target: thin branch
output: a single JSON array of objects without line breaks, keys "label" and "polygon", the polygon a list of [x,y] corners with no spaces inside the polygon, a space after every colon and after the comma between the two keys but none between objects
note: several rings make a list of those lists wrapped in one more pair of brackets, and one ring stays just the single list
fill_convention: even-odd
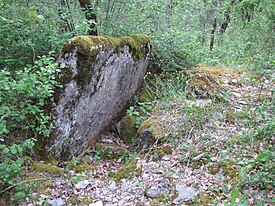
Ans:
[{"label": "thin branch", "polygon": [[26,183],[30,182],[39,181],[47,179],[48,178],[38,178],[40,179],[25,180],[14,184],[6,188],[0,192],[0,195],[9,190],[15,187],[16,186]]}]

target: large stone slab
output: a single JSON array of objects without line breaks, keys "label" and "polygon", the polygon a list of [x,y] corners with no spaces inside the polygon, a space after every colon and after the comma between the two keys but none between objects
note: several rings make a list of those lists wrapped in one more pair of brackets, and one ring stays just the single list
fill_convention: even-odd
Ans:
[{"label": "large stone slab", "polygon": [[148,37],[144,35],[134,35],[126,37],[118,38],[86,36],[80,36],[70,39],[62,48],[59,60],[59,70],[57,76],[59,81],[63,87],[55,90],[55,104],[53,108],[54,124],[54,129],[52,133],[53,142],[49,150],[52,152],[57,159],[67,160],[80,154],[88,145],[93,146],[100,138],[101,133],[108,129],[111,122],[118,117],[135,94],[142,84],[148,63],[150,50],[150,41]]}]

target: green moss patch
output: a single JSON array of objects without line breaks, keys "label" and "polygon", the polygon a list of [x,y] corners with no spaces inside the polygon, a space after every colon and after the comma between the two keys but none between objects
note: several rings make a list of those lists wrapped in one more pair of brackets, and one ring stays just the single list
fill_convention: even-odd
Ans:
[{"label": "green moss patch", "polygon": [[232,163],[228,161],[226,162],[221,162],[215,163],[212,165],[208,166],[208,170],[211,174],[215,175],[219,173],[222,174],[226,177],[229,182],[229,183],[233,183],[239,176],[238,169],[238,167]]},{"label": "green moss patch", "polygon": [[44,175],[39,174],[35,173],[37,174],[33,174],[28,176],[24,178],[24,180],[31,181],[33,181],[33,183],[38,183],[34,185],[36,186],[34,186],[36,191],[42,194],[49,195],[51,194],[46,190],[49,188],[53,187],[52,182],[52,178],[50,177],[45,179]]},{"label": "green moss patch", "polygon": [[117,124],[117,128],[120,136],[124,143],[131,146],[136,144],[137,140],[136,139],[136,117],[131,115],[129,115],[124,117],[123,117],[121,121]]},{"label": "green moss patch", "polygon": [[[130,52],[134,60],[137,61],[142,57],[149,51],[148,44],[150,44],[150,38],[145,35],[134,35],[117,38],[116,37],[102,36],[91,36],[87,35],[85,36],[77,36],[67,41],[63,46],[61,50],[61,56],[71,53],[76,49],[77,57],[77,63],[78,73],[76,79],[78,84],[81,88],[89,82],[93,71],[92,66],[97,55],[102,50],[115,48],[115,52],[120,52],[125,45],[128,45],[130,48]],[[60,80],[62,84],[69,82],[73,77],[72,73],[70,68],[62,68],[62,77]]]},{"label": "green moss patch", "polygon": [[91,165],[91,163],[90,158],[88,156],[84,156],[84,157],[76,161],[72,161],[71,159],[71,161],[67,163],[67,167],[71,170],[73,170],[77,173],[85,172],[86,171],[93,170],[96,168]]},{"label": "green moss patch", "polygon": [[203,65],[199,65],[195,68],[194,73],[188,81],[188,88],[189,92],[195,93],[197,96],[202,97],[214,96],[216,95],[218,96],[222,94],[222,92],[226,91],[229,89],[229,85],[232,85],[241,84],[241,80],[240,75],[244,72],[243,70],[231,69],[222,68],[210,66]]},{"label": "green moss patch", "polygon": [[115,180],[117,182],[118,182],[123,179],[129,178],[134,175],[140,175],[141,173],[142,172],[137,169],[137,160],[131,160],[129,161],[124,165],[114,174]]},{"label": "green moss patch", "polygon": [[123,147],[116,145],[112,144],[108,144],[98,143],[95,147],[95,151],[96,155],[100,157],[102,159],[113,160],[125,157],[129,157],[131,154],[131,152],[124,147]]},{"label": "green moss patch", "polygon": [[105,48],[109,48],[114,47],[116,48],[121,47],[128,45],[137,61],[139,59],[149,50],[144,46],[148,43],[150,43],[150,39],[148,36],[144,35],[134,35],[126,36],[118,38],[117,37],[101,36],[91,36],[87,35],[85,36],[77,36],[73,38],[66,42],[61,50],[61,54],[64,55],[65,53],[69,53],[73,51],[73,49],[77,48],[77,50],[78,54],[83,55],[88,55],[92,57],[96,55],[99,51]]},{"label": "green moss patch", "polygon": [[35,163],[30,167],[31,171],[39,172],[43,172],[53,175],[59,175],[63,174],[64,170],[56,166],[49,164],[39,163]]},{"label": "green moss patch", "polygon": [[153,155],[156,159],[160,160],[163,156],[167,155],[171,155],[172,153],[172,148],[170,146],[166,146],[164,145],[162,146],[161,146],[153,148]]}]

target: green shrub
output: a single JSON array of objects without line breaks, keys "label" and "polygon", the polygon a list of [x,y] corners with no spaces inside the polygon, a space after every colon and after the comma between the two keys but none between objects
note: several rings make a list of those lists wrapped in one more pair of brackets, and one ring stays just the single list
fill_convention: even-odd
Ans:
[{"label": "green shrub", "polygon": [[35,143],[36,139],[46,137],[49,133],[50,124],[49,123],[50,118],[43,109],[46,103],[47,99],[53,95],[53,87],[57,85],[54,74],[56,65],[52,57],[43,56],[32,65],[12,73],[6,69],[0,70],[0,80],[1,84],[0,89],[0,187],[1,191],[14,192],[16,193],[10,197],[14,197],[14,201],[22,201],[26,196],[25,190],[28,188],[25,184],[18,184],[24,168],[24,156],[28,150],[32,149]]}]

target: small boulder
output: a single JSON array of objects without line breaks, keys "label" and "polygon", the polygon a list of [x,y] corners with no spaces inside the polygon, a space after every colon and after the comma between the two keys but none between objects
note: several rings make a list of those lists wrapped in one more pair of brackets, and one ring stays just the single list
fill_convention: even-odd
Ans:
[{"label": "small boulder", "polygon": [[121,121],[117,124],[117,130],[120,137],[123,141],[125,144],[130,146],[135,145],[137,140],[136,139],[136,117],[134,116],[129,115],[124,117],[123,117]]},{"label": "small boulder", "polygon": [[176,185],[176,189],[178,193],[178,197],[173,200],[174,205],[175,204],[177,204],[181,201],[188,201],[192,199],[193,197],[197,196],[199,192],[195,188],[189,187],[187,187],[183,185]]},{"label": "small boulder", "polygon": [[161,121],[156,117],[150,117],[150,118],[144,121],[140,126],[137,132],[137,142],[138,142],[137,146],[137,150],[141,150],[146,149],[153,145],[157,140],[162,138],[164,135],[164,131],[162,127]]},{"label": "small boulder", "polygon": [[50,206],[61,206],[65,205],[65,201],[61,198],[55,198],[47,201]]},{"label": "small boulder", "polygon": [[242,70],[222,68],[204,65],[197,65],[195,69],[194,68],[194,72],[190,77],[190,78],[187,82],[187,91],[194,96],[196,96],[202,98],[207,98],[215,96],[221,97],[222,98],[227,91],[233,87],[236,87],[236,85],[241,83],[241,79],[240,77],[243,72]]},{"label": "small boulder", "polygon": [[149,188],[145,193],[146,196],[150,198],[157,198],[169,193],[170,189],[171,189],[171,185],[169,181],[170,180],[165,179],[160,181],[159,180],[158,185],[155,185]]}]

